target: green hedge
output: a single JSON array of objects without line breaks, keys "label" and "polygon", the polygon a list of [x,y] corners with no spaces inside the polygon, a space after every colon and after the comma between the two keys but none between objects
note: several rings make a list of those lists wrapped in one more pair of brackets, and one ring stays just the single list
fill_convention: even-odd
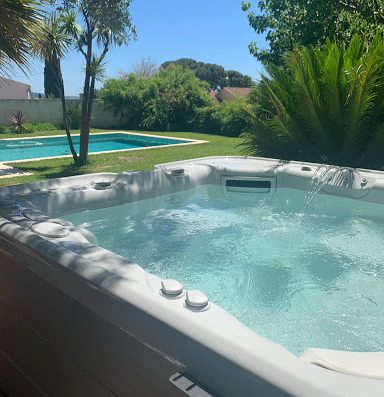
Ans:
[{"label": "green hedge", "polygon": [[126,128],[135,129],[158,130],[174,131],[187,130],[192,123],[196,116],[197,109],[208,105],[210,100],[206,92],[207,88],[206,84],[196,78],[192,72],[173,65],[162,69],[155,75],[147,79],[131,74],[122,79],[111,79],[105,82],[104,86],[100,91],[99,96],[104,102],[106,108],[113,110],[114,114],[123,120]]},{"label": "green hedge", "polygon": [[195,122],[194,129],[201,132],[218,134],[226,136],[237,137],[242,133],[248,131],[252,126],[246,113],[246,109],[251,110],[251,105],[246,99],[238,99],[232,101],[215,104],[199,109]]},{"label": "green hedge", "polygon": [[[23,126],[25,129],[25,133],[29,133],[58,130],[59,128],[56,126],[50,123],[38,123],[34,124],[30,123],[24,123]],[[13,127],[2,124],[0,124],[0,134],[6,134],[13,133],[17,134]]]},{"label": "green hedge", "polygon": [[207,93],[208,89],[207,84],[197,79],[190,70],[183,69],[171,64],[168,68],[162,68],[157,74],[148,79],[131,74],[122,79],[108,79],[99,93],[99,98],[103,100],[105,107],[113,110],[114,114],[123,120],[124,128],[131,129],[174,131],[191,131],[211,133],[229,136],[237,136],[248,129],[250,125],[243,108],[250,108],[248,101],[244,99],[215,104]]}]

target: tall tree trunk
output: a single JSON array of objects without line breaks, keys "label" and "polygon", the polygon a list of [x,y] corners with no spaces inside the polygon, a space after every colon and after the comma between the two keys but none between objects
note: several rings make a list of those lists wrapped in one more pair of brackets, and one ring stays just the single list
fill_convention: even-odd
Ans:
[{"label": "tall tree trunk", "polygon": [[62,76],[60,60],[57,56],[53,56],[50,63],[52,72],[56,75],[56,79],[59,90],[59,94],[61,101],[63,123],[67,138],[70,150],[74,161],[77,166],[79,163],[79,158],[76,151],[74,147],[72,137],[69,128],[65,98],[65,94],[63,76]]},{"label": "tall tree trunk", "polygon": [[88,102],[88,110],[87,119],[86,121],[88,126],[88,130],[90,130],[91,119],[92,113],[93,103],[95,86],[96,76],[93,75],[91,78],[91,82],[90,87]]},{"label": "tall tree trunk", "polygon": [[89,137],[90,123],[88,122],[90,89],[90,78],[91,80],[90,68],[92,53],[92,33],[89,31],[87,34],[87,43],[86,66],[85,77],[83,93],[81,113],[80,138],[80,151],[79,162],[81,166],[87,163],[88,157],[88,149]]}]

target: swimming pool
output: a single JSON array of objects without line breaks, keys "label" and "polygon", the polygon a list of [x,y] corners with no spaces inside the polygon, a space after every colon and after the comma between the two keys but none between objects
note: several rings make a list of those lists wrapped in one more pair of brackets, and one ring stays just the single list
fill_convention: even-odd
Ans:
[{"label": "swimming pool", "polygon": [[[0,139],[0,162],[14,162],[32,159],[50,158],[57,157],[71,156],[66,135],[61,136],[25,138]],[[89,153],[93,154],[98,153],[133,150],[143,148],[153,148],[162,146],[190,144],[204,142],[195,140],[174,138],[124,132],[117,133],[100,133],[90,134],[89,141]],[[76,150],[79,150],[80,139],[79,135],[73,135],[73,142]]]},{"label": "swimming pool", "polygon": [[139,395],[194,396],[245,396],[382,397],[384,385],[384,360],[383,307],[384,172],[323,167],[315,164],[260,158],[211,157],[159,165],[152,171],[84,175],[0,188],[0,359],[16,365],[48,395],[64,389],[63,395],[76,395],[70,390],[81,390],[80,395]]}]

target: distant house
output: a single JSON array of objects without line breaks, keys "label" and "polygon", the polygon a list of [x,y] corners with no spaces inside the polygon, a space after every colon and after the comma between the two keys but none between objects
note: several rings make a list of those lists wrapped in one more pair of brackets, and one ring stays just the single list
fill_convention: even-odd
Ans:
[{"label": "distant house", "polygon": [[218,91],[214,90],[210,90],[208,93],[208,94],[212,100],[216,103],[220,102],[219,101],[217,97]]},{"label": "distant house", "polygon": [[31,99],[31,89],[30,85],[9,79],[8,78],[0,77],[0,99]]},{"label": "distant house", "polygon": [[251,88],[243,87],[225,87],[220,90],[220,91],[216,93],[215,98],[220,102],[226,101],[230,101],[238,98],[245,97],[249,95],[251,91]]},{"label": "distant house", "polygon": [[35,92],[31,92],[31,99],[45,99],[45,94],[43,93]]}]

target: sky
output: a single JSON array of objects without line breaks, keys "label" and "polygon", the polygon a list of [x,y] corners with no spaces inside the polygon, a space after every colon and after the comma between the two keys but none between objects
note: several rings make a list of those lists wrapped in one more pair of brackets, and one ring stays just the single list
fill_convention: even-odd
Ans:
[{"label": "sky", "polygon": [[[236,70],[248,75],[257,80],[262,69],[261,64],[249,53],[248,44],[252,41],[257,41],[258,46],[262,47],[266,46],[264,39],[256,35],[248,23],[246,13],[241,10],[241,0],[134,0],[131,9],[132,20],[136,27],[138,38],[127,46],[112,49],[107,55],[106,78],[116,77],[119,71],[128,71],[143,58],[150,57],[155,63],[160,64],[165,61],[181,58],[192,58],[199,61],[219,64],[226,69]],[[82,90],[84,74],[84,62],[81,55],[73,51],[62,61],[62,68],[67,96],[77,96]],[[43,64],[34,60],[29,76],[24,76],[21,71],[16,71],[11,77],[19,81],[30,84],[33,92],[44,92]]]}]

